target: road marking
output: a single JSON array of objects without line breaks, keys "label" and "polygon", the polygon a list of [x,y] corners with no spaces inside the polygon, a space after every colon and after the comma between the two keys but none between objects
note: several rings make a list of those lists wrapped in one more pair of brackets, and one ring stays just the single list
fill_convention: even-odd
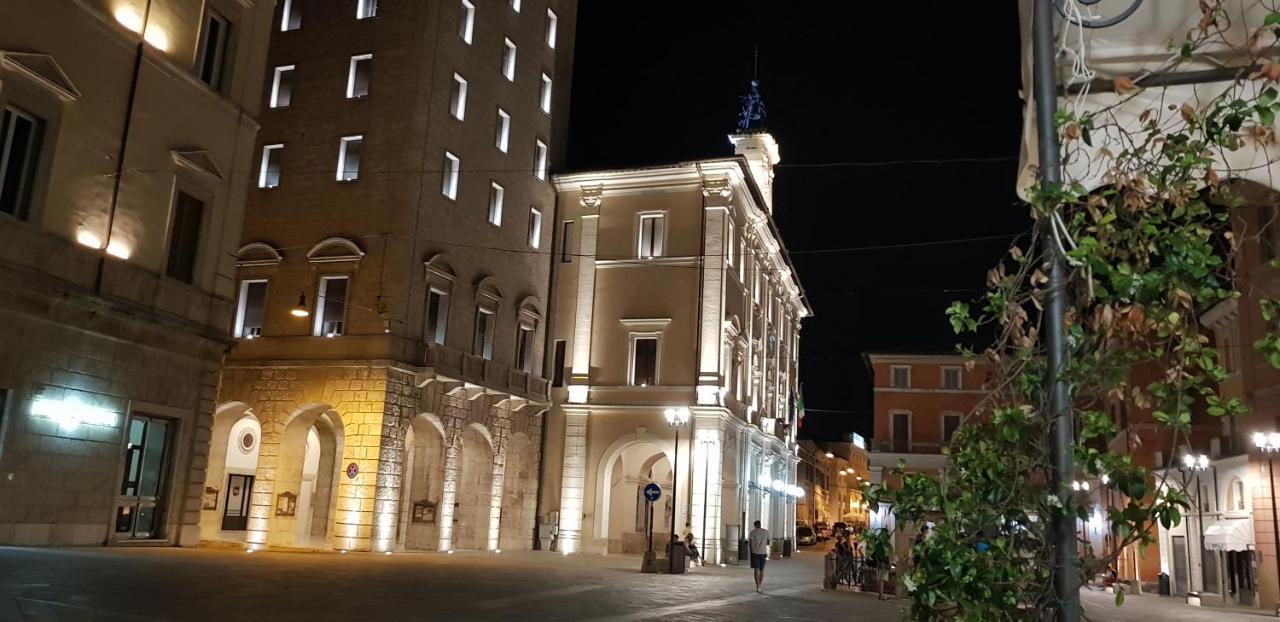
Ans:
[{"label": "road marking", "polygon": [[812,589],[812,586],[803,585],[775,590],[766,590],[764,594],[750,593],[706,601],[700,601],[614,616],[610,616],[590,619],[586,622],[628,622],[672,615],[694,610],[704,610],[772,596],[780,596],[791,595],[804,591]]},{"label": "road marking", "polygon": [[602,588],[601,584],[587,584],[527,594],[482,602],[475,606],[488,609],[504,607],[522,601],[543,599],[570,595]]},{"label": "road marking", "polygon": [[[34,613],[56,613],[60,610],[76,610],[93,614],[110,614],[114,619],[135,620],[142,622],[150,622],[157,619],[137,615],[112,612],[106,610],[56,601],[24,597],[19,596],[14,599],[25,616]],[[24,603],[37,605],[34,607],[23,607]]]}]

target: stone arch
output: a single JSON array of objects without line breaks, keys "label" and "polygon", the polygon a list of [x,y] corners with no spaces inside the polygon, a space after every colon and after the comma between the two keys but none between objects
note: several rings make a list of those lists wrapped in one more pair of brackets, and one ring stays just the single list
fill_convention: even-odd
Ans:
[{"label": "stone arch", "polygon": [[459,441],[459,469],[455,484],[453,544],[455,548],[472,549],[489,549],[494,471],[496,448],[492,434],[482,424],[472,422],[462,429]]},{"label": "stone arch", "polygon": [[264,433],[264,454],[269,447],[273,454],[270,460],[259,459],[259,482],[266,476],[272,477],[271,486],[260,486],[261,494],[255,493],[254,504],[266,524],[261,527],[261,537],[266,544],[290,546],[329,547],[336,537],[337,509],[340,488],[346,482],[338,475],[342,469],[345,435],[345,426],[339,414],[329,404],[309,403],[292,410],[276,427],[275,437],[268,442],[271,435]]},{"label": "stone arch", "polygon": [[332,237],[321,241],[311,248],[306,255],[309,262],[314,263],[349,262],[358,262],[364,257],[365,253],[355,242],[349,239],[340,237]]},{"label": "stone arch", "polygon": [[278,265],[283,258],[281,253],[271,245],[264,242],[250,242],[241,247],[237,252],[237,263],[239,267],[270,266]]},{"label": "stone arch", "polygon": [[[674,456],[672,443],[643,431],[637,431],[616,439],[604,452],[598,464],[596,482],[596,513],[595,538],[609,538],[610,510],[613,495],[612,484],[615,476],[614,472],[615,464],[621,456],[630,446],[638,444],[649,444],[666,456],[669,464],[674,464]],[[664,496],[669,497],[669,491],[664,491]]]},{"label": "stone arch", "polygon": [[423,263],[427,270],[451,281],[456,278],[457,273],[452,260],[446,253],[437,253]]},{"label": "stone arch", "polygon": [[[245,534],[245,528],[239,525],[240,520],[234,520],[227,526],[240,528],[229,530],[222,529],[229,495],[233,490],[228,484],[228,463],[230,457],[232,464],[230,471],[238,475],[254,475],[260,447],[261,431],[260,422],[246,402],[232,401],[216,406],[211,434],[200,518],[201,539],[212,539],[242,541]],[[241,520],[245,508],[236,509],[240,500],[246,500],[251,492],[251,483],[237,477],[235,484],[239,488],[233,501],[233,518]],[[252,442],[248,447],[236,448],[243,431],[250,435]]]},{"label": "stone arch", "polygon": [[437,550],[440,542],[440,513],[445,481],[445,469],[446,453],[449,445],[444,425],[438,417],[429,413],[422,413],[412,418],[405,430],[405,442],[404,473],[402,481],[397,544],[407,550]]},{"label": "stone arch", "polygon": [[530,549],[537,509],[536,500],[538,483],[537,462],[537,447],[528,434],[517,432],[509,435],[505,442],[503,484],[499,544],[502,549]]}]

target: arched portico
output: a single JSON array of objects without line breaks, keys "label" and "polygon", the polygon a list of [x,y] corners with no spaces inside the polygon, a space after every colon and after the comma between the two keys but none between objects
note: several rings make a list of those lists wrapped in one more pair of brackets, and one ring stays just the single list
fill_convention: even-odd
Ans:
[{"label": "arched portico", "polygon": [[400,530],[397,544],[403,549],[433,551],[438,549],[440,541],[439,519],[444,485],[444,466],[447,446],[444,424],[434,414],[423,413],[414,417],[406,431],[404,468],[399,517]]},{"label": "arched portico", "polygon": [[246,534],[249,507],[260,447],[261,427],[257,417],[245,402],[226,402],[215,409],[202,502],[200,522],[202,539],[234,541],[243,541]]},{"label": "arched portico", "polygon": [[298,546],[323,548],[331,546],[332,538],[336,536],[335,524],[337,504],[345,479],[339,477],[346,433],[341,417],[329,404],[312,403],[296,408],[286,417],[264,421],[255,490],[252,496],[247,540],[252,545]]},{"label": "arched portico", "polygon": [[593,536],[602,541],[607,552],[640,552],[647,543],[643,529],[645,504],[641,501],[640,492],[649,481],[657,481],[664,491],[663,500],[656,505],[654,520],[655,542],[669,538],[670,509],[673,455],[671,442],[648,433],[639,431],[618,439],[605,450],[598,463],[596,479],[595,525],[592,531]]}]

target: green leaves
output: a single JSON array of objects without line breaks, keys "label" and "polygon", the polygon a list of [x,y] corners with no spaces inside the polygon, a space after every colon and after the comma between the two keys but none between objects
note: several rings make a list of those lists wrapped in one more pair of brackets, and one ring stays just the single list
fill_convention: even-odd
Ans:
[{"label": "green leaves", "polygon": [[948,317],[953,329],[956,334],[960,334],[966,332],[975,332],[978,327],[978,321],[970,315],[970,308],[968,304],[956,301],[945,311]]}]

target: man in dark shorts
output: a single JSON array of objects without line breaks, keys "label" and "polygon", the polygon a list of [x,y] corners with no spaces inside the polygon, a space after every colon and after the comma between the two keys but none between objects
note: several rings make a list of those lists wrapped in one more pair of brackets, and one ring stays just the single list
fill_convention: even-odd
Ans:
[{"label": "man in dark shorts", "polygon": [[750,565],[754,572],[754,578],[757,592],[761,594],[764,575],[764,567],[769,554],[769,546],[770,536],[769,532],[761,527],[761,523],[757,519],[754,523],[754,529],[750,532],[749,537]]}]

